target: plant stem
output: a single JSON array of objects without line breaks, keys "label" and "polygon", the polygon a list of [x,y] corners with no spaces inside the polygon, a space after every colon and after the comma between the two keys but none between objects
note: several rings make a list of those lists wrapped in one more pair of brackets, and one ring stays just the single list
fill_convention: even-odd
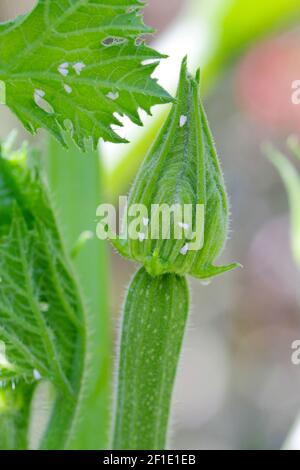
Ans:
[{"label": "plant stem", "polygon": [[0,450],[24,450],[28,449],[28,431],[30,410],[35,384],[22,384],[21,390],[16,391],[8,390],[0,390],[0,398],[3,406],[8,408],[0,411]]},{"label": "plant stem", "polygon": [[188,315],[189,295],[188,288],[185,278],[173,274],[151,277],[143,267],[137,272],[130,285],[125,305],[120,349],[115,426],[113,440],[113,448],[122,450],[133,449],[164,449],[166,445],[169,415],[173,388]]},{"label": "plant stem", "polygon": [[[73,430],[66,444],[66,448],[81,449],[96,449],[107,448],[107,432],[109,420],[110,376],[111,333],[108,315],[107,285],[108,273],[106,243],[94,238],[88,241],[77,255],[74,263],[79,279],[79,283],[86,300],[86,329],[85,362],[79,395],[75,413],[73,419]],[[95,219],[96,209],[102,198],[101,165],[98,152],[91,152],[84,154],[69,140],[70,151],[65,150],[55,141],[51,139],[49,143],[49,152],[46,164],[50,188],[54,196],[54,200],[59,210],[58,216],[67,250],[71,252],[80,235],[84,231],[90,231],[95,233]],[[66,410],[71,405],[66,403]]]}]

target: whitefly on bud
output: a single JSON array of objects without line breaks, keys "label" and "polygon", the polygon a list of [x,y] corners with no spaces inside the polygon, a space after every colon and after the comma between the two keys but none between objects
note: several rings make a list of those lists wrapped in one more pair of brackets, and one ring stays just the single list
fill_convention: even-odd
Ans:
[{"label": "whitefly on bud", "polygon": [[178,90],[176,100],[163,128],[140,169],[130,192],[122,232],[117,239],[111,241],[121,254],[144,265],[149,274],[154,276],[166,273],[189,274],[198,278],[207,279],[237,267],[237,263],[224,266],[215,266],[214,261],[222,250],[227,239],[229,215],[228,202],[223,178],[212,136],[200,96],[200,72],[194,78],[187,72],[187,63],[185,58],[182,65]]}]

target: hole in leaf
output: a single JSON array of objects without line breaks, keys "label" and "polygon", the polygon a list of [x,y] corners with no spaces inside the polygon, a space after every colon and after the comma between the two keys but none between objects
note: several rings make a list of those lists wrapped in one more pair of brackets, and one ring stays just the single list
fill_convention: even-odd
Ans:
[{"label": "hole in leaf", "polygon": [[135,44],[137,47],[143,45],[145,42],[145,38],[141,36],[135,39]]},{"label": "hole in leaf", "polygon": [[150,65],[153,64],[158,63],[158,60],[156,59],[147,59],[145,60],[144,60],[140,63],[144,66]]},{"label": "hole in leaf", "polygon": [[121,45],[127,42],[127,39],[125,38],[118,37],[114,36],[110,36],[102,40],[102,45],[107,46],[117,45]]}]

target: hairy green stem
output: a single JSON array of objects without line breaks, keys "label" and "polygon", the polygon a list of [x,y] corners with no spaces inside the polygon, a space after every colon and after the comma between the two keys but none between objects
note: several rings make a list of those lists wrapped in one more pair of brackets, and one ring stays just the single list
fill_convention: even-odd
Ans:
[{"label": "hairy green stem", "polygon": [[74,392],[74,397],[66,396],[61,392],[57,392],[48,425],[40,446],[41,450],[48,450],[73,449],[77,450],[82,448],[73,445],[74,438],[78,439],[78,433],[80,437],[82,423],[78,424],[78,412],[82,417],[81,403],[80,396],[82,392],[82,387],[88,385],[86,382],[84,366],[85,366],[84,359],[86,355],[86,350],[85,346],[86,340],[86,335],[78,337],[77,354],[73,359],[73,364],[72,385]]},{"label": "hairy green stem", "polygon": [[[85,358],[77,396],[73,404],[68,401],[63,402],[62,397],[58,397],[52,420],[54,430],[61,426],[67,426],[59,417],[64,409],[62,416],[72,414],[72,428],[68,430],[67,440],[64,444],[64,448],[75,449],[96,449],[107,448],[107,432],[109,419],[110,374],[111,338],[110,324],[108,316],[107,283],[108,276],[107,255],[105,243],[98,240],[94,236],[85,243],[75,258],[74,263],[79,279],[80,285],[86,300],[86,336],[84,340],[84,352]],[[69,139],[70,151],[65,150],[55,140],[50,140],[48,159],[46,163],[48,176],[55,203],[59,209],[58,216],[68,251],[72,251],[82,233],[86,231],[95,232],[95,215],[97,205],[101,203],[101,166],[98,152],[90,152],[84,155]]]},{"label": "hairy green stem", "polygon": [[28,431],[30,410],[35,384],[22,384],[22,388],[14,392],[11,388],[0,390],[0,397],[1,405],[4,406],[5,410],[2,409],[0,413],[0,450],[26,450],[28,447]]},{"label": "hairy green stem", "polygon": [[185,278],[173,274],[151,277],[142,267],[134,277],[130,285],[125,305],[121,340],[118,379],[115,424],[113,442],[113,448],[122,450],[131,449],[164,449],[166,445],[170,408],[173,388],[188,315],[189,297],[188,287]]}]

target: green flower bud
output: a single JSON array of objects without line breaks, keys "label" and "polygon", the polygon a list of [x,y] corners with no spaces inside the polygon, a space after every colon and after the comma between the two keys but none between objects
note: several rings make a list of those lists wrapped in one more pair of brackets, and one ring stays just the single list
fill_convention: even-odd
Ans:
[{"label": "green flower bud", "polygon": [[189,274],[198,278],[207,279],[236,267],[236,263],[226,266],[214,266],[215,259],[221,252],[227,238],[229,213],[226,191],[213,140],[200,97],[200,72],[193,78],[188,74],[186,58],[182,65],[176,101],[157,139],[141,167],[130,193],[123,231],[118,240],[113,240],[114,245],[124,256],[142,263],[149,274],[154,276],[166,273]]}]

